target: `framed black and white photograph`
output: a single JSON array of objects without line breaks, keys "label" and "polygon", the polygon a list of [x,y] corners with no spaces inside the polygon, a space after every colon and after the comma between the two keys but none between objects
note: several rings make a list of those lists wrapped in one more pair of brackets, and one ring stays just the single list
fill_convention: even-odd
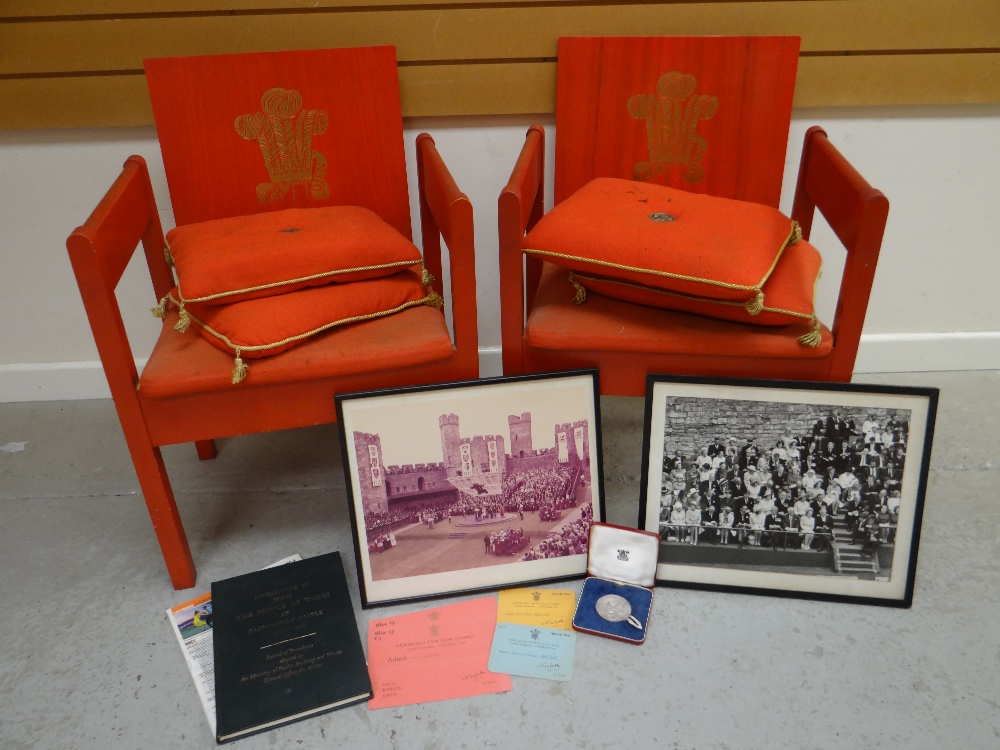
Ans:
[{"label": "framed black and white photograph", "polygon": [[362,603],[366,606],[584,576],[586,571],[590,522],[604,520],[597,371],[586,371],[501,378],[336,396]]},{"label": "framed black and white photograph", "polygon": [[909,607],[912,600],[922,513],[938,394],[937,389],[824,383],[706,379],[650,375],[647,384],[639,527],[661,535],[656,583],[664,585]]}]

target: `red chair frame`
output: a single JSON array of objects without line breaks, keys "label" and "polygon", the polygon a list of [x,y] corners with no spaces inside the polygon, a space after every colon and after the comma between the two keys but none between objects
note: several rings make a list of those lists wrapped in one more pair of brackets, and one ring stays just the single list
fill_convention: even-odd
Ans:
[{"label": "red chair frame", "polygon": [[[466,195],[459,190],[427,133],[417,137],[419,198],[425,266],[437,277],[433,288],[443,297],[441,239],[448,245],[451,281],[450,298],[454,329],[453,350],[448,358],[428,363],[336,377],[319,377],[307,371],[284,382],[255,385],[251,377],[238,386],[168,398],[155,398],[143,391],[114,290],[138,244],[142,245],[152,283],[154,304],[174,286],[173,274],[164,257],[164,236],[144,159],[134,155],[86,222],[68,237],[67,248],[153,526],[174,588],[181,589],[195,585],[196,570],[160,450],[160,446],[195,441],[201,459],[215,456],[214,439],[249,433],[336,422],[334,393],[479,377],[474,241],[472,207]],[[376,337],[390,317],[332,332],[321,339],[331,345],[354,346],[368,333]]]}]

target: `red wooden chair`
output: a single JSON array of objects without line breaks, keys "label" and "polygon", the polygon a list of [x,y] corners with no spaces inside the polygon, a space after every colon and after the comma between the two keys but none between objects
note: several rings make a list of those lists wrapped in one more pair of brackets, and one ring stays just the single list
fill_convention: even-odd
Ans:
[{"label": "red wooden chair", "polygon": [[[248,379],[234,387],[227,377],[233,358],[196,335],[174,333],[177,311],[169,314],[147,365],[139,376],[124,330],[114,290],[140,240],[152,280],[154,300],[161,299],[176,283],[164,255],[165,243],[145,163],[139,156],[129,157],[122,172],[88,220],[67,239],[68,251],[159,544],[175,589],[194,586],[196,572],[161,455],[160,446],[195,441],[201,459],[215,457],[214,438],[336,421],[334,393],[479,377],[472,209],[467,197],[457,188],[428,135],[417,138],[417,163],[424,261],[441,295],[441,237],[449,249],[454,343],[440,310],[424,306],[329,332],[276,356],[255,361]],[[398,80],[394,48],[369,48],[147,60],[148,81],[177,225],[296,206],[356,205],[368,207],[409,239],[411,231]],[[327,111],[328,128],[312,128],[313,160],[304,159],[295,170],[266,165],[257,142],[243,138],[234,126],[237,117],[259,110],[262,93],[277,86],[299,91],[305,109]],[[298,131],[311,131],[307,120]]]},{"label": "red wooden chair", "polygon": [[[832,328],[821,327],[822,341],[816,349],[800,346],[796,337],[811,330],[811,324],[772,328],[722,321],[589,295],[585,304],[575,305],[565,271],[534,256],[522,256],[522,238],[543,215],[544,130],[533,126],[499,202],[500,270],[503,361],[505,374],[598,366],[603,394],[643,395],[647,372],[715,376],[850,381],[888,210],[888,200],[863,179],[828,141],[822,129],[812,128],[806,135],[792,214],[808,240],[816,207],[825,216],[848,253]],[[607,177],[648,180],[676,188],[778,206],[798,52],[797,37],[572,38],[559,40],[554,197],[556,205],[592,178]]]}]

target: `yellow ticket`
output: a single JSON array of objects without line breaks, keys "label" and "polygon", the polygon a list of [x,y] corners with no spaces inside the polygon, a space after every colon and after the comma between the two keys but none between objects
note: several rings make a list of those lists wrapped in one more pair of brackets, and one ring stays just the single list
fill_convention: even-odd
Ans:
[{"label": "yellow ticket", "polygon": [[516,624],[570,630],[576,602],[575,592],[571,590],[557,590],[520,588],[503,590],[499,593],[498,613],[497,621]]}]

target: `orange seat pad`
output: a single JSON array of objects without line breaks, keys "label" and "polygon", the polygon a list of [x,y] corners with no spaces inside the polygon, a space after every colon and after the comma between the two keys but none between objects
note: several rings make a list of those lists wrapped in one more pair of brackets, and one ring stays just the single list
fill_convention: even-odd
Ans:
[{"label": "orange seat pad", "polygon": [[236,386],[230,383],[230,374],[233,368],[233,356],[214,347],[194,331],[179,334],[172,329],[178,318],[177,311],[171,311],[164,320],[162,331],[139,380],[139,387],[145,397],[164,398],[221,389],[235,389],[263,385],[330,378],[367,372],[375,372],[434,362],[452,356],[453,348],[442,311],[421,305],[387,317],[350,325],[319,335],[300,345],[273,357],[251,360],[246,380]]},{"label": "orange seat pad", "polygon": [[796,338],[812,331],[812,324],[807,321],[780,327],[764,327],[719,320],[696,315],[653,308],[607,298],[596,294],[589,296],[585,304],[572,305],[575,290],[568,280],[566,270],[545,262],[536,296],[527,323],[525,336],[528,345],[537,349],[580,351],[612,351],[719,356],[793,358],[819,358],[829,355],[832,349],[832,334],[825,326],[821,327],[822,342],[815,348],[800,345]]}]

